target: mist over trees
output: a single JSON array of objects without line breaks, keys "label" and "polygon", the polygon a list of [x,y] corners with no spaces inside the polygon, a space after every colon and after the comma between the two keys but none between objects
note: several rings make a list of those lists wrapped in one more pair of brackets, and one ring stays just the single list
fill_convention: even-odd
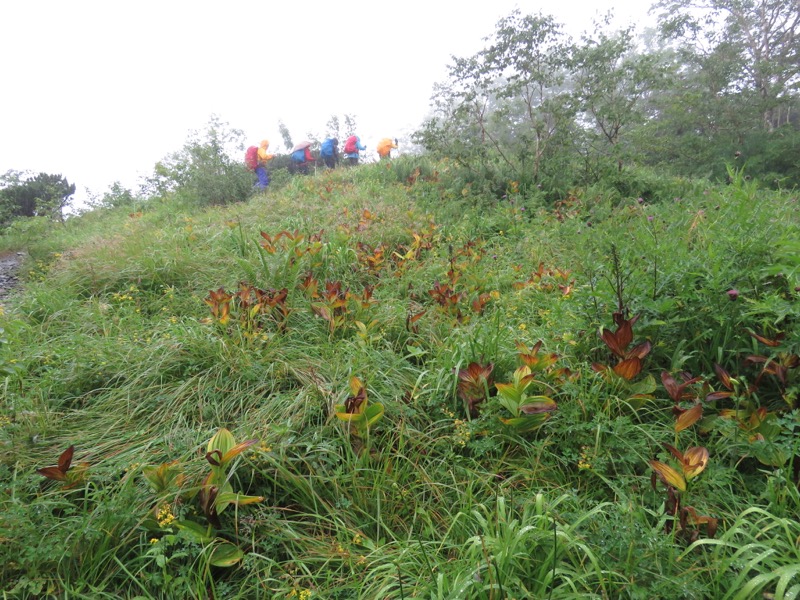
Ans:
[{"label": "mist over trees", "polygon": [[637,176],[634,170],[655,169],[665,176],[724,178],[728,166],[746,166],[747,173],[774,187],[800,184],[798,110],[800,3],[769,0],[738,2],[731,0],[665,0],[652,7],[658,16],[658,28],[639,40],[631,28],[612,31],[607,18],[579,40],[572,39],[550,15],[523,15],[518,10],[498,22],[484,49],[470,57],[453,57],[447,81],[438,84],[432,99],[433,113],[415,137],[429,152],[453,160],[471,181],[485,180],[489,188],[501,192],[509,179],[556,196],[573,186]]}]

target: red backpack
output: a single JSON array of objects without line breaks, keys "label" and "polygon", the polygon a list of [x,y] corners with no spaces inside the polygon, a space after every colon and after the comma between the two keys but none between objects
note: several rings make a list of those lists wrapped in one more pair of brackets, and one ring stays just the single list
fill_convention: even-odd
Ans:
[{"label": "red backpack", "polygon": [[358,152],[356,144],[357,144],[357,136],[350,136],[346,141],[344,148],[344,153],[350,154]]},{"label": "red backpack", "polygon": [[258,146],[251,146],[247,148],[245,156],[245,164],[248,169],[253,171],[257,168],[258,164]]}]

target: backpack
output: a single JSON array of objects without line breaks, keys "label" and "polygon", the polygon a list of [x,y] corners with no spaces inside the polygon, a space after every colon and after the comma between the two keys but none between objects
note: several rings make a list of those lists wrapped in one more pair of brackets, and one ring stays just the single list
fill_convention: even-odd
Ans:
[{"label": "backpack", "polygon": [[258,164],[258,146],[251,146],[247,148],[245,156],[245,165],[249,170],[253,171],[257,168]]},{"label": "backpack", "polygon": [[320,156],[331,157],[334,155],[334,140],[331,138],[327,138],[322,144],[320,150]]},{"label": "backpack", "polygon": [[358,153],[357,144],[357,136],[350,136],[346,141],[344,148],[344,152],[348,154]]}]

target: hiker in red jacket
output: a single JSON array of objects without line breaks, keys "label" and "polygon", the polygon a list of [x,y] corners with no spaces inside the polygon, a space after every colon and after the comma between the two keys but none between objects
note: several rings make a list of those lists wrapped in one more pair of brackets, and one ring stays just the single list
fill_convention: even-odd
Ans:
[{"label": "hiker in red jacket", "polygon": [[348,137],[345,143],[344,150],[344,155],[348,160],[349,164],[353,165],[357,165],[359,161],[359,151],[366,151],[366,146],[361,143],[358,136],[353,135]]}]

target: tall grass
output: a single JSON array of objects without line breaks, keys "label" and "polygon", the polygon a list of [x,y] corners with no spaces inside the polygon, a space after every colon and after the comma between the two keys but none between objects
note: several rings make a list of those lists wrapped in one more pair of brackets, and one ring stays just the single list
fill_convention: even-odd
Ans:
[{"label": "tall grass", "polygon": [[[277,598],[694,598],[795,597],[798,589],[796,445],[795,291],[773,266],[790,264],[786,242],[798,234],[794,196],[755,189],[742,177],[726,188],[686,185],[687,197],[650,200],[597,189],[576,192],[548,209],[535,197],[513,192],[501,201],[455,187],[444,166],[412,159],[296,178],[245,203],[181,212],[165,198],[144,204],[140,214],[105,208],[32,235],[22,226],[5,237],[6,247],[25,247],[34,259],[26,283],[5,305],[0,443],[1,579],[12,597]],[[519,434],[505,424],[494,384],[508,382],[521,362],[519,345],[535,346],[555,362],[535,377],[559,408],[535,431]],[[720,522],[716,535],[675,526],[662,485],[651,488],[649,459],[669,460],[663,445],[708,447],[711,460],[681,500]],[[223,427],[240,440],[259,440],[237,457],[229,485],[264,501],[227,508],[213,527],[196,496],[209,466],[207,440]],[[727,368],[742,390],[758,381],[758,390],[705,405],[705,420],[676,433],[672,401],[659,382],[662,371],[698,375],[697,397],[722,389],[714,364]],[[616,360],[597,332],[613,328],[616,310],[632,318],[635,341],[653,345],[633,381],[608,378],[591,367]],[[286,317],[231,300],[230,321],[214,318],[212,289],[239,293],[241,283],[267,291],[286,288]],[[382,404],[385,414],[364,434],[347,428],[334,412],[352,396],[351,377],[364,381],[369,404]],[[471,412],[459,392],[459,372],[474,362],[492,369],[482,397]],[[73,470],[87,462],[86,476],[72,487],[37,474],[74,444]],[[145,466],[179,467],[185,478],[159,496],[145,478]],[[742,359],[757,352],[789,363],[783,385]],[[748,431],[750,421],[714,418],[721,409],[755,410],[768,409],[770,427]],[[787,460],[759,463],[754,443],[772,444]],[[243,553],[226,568],[215,559],[227,543]],[[154,514],[165,501],[181,526],[157,523]],[[784,340],[772,351],[751,333]],[[186,527],[197,522],[208,537]]]}]

